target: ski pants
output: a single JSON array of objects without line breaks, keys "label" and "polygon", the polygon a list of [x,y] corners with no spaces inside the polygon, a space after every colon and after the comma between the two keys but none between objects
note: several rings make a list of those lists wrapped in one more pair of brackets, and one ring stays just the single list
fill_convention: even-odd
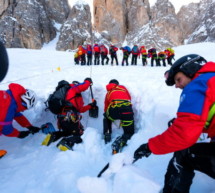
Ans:
[{"label": "ski pants", "polygon": [[147,61],[146,57],[142,57],[142,62],[143,66],[146,66],[147,65]]},{"label": "ski pants", "polygon": [[124,133],[124,135],[128,136],[129,139],[134,133],[134,115],[133,110],[131,105],[127,106],[123,106],[123,105],[119,107],[111,107],[105,112],[103,122],[103,132],[104,134],[108,133],[111,134],[112,132],[112,122],[115,120],[121,120],[121,125],[123,129]]},{"label": "ski pants", "polygon": [[164,184],[163,193],[189,193],[190,187],[195,174],[194,171],[195,170],[199,171],[215,179],[215,143],[198,143],[186,149],[181,151],[175,152],[172,159],[170,161],[165,176],[165,180]]},{"label": "ski pants", "polygon": [[86,65],[86,59],[85,54],[82,54],[81,57],[81,65]]},{"label": "ski pants", "polygon": [[172,66],[172,60],[174,59],[174,55],[172,55],[168,57],[167,60],[168,64]]},{"label": "ski pants", "polygon": [[109,57],[106,55],[101,55],[101,61],[102,65],[104,65],[104,61],[106,58],[106,65],[107,65],[109,61]]},{"label": "ski pants", "polygon": [[117,66],[118,64],[118,59],[116,54],[111,54],[111,64],[112,66],[115,58],[116,64]]},{"label": "ski pants", "polygon": [[92,65],[92,54],[87,54],[87,65]]},{"label": "ski pants", "polygon": [[137,65],[137,59],[138,55],[134,55],[133,53],[132,58],[131,65]]},{"label": "ski pants", "polygon": [[100,53],[95,52],[94,59],[94,65],[99,65],[100,63]]},{"label": "ski pants", "polygon": [[128,56],[127,55],[123,55],[122,64],[123,67],[124,65],[124,61],[126,64],[127,67],[128,65]]},{"label": "ski pants", "polygon": [[154,65],[154,60],[156,62],[156,66],[160,65],[158,63],[157,57],[152,57],[151,60],[151,67],[155,66]]}]

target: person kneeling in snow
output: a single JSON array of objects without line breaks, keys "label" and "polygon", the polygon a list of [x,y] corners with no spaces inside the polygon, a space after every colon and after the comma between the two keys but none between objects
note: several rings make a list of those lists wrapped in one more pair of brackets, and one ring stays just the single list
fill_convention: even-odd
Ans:
[{"label": "person kneeling in snow", "polygon": [[60,150],[65,151],[69,149],[72,150],[72,149],[74,145],[82,142],[81,136],[83,133],[83,127],[81,123],[81,119],[82,117],[80,113],[84,113],[92,108],[96,105],[96,101],[85,106],[84,105],[83,96],[82,98],[81,92],[85,91],[86,90],[93,84],[91,78],[86,78],[83,83],[79,83],[78,81],[73,81],[72,84],[69,84],[70,87],[67,92],[65,97],[69,104],[64,106],[61,112],[57,115],[58,125],[59,130],[47,135],[42,144],[43,145],[49,146],[51,143],[56,141],[63,137],[61,140],[57,145],[57,146]]},{"label": "person kneeling in snow", "polygon": [[[120,83],[115,79],[112,79],[106,87],[107,91],[106,97],[105,98],[103,126],[103,131],[105,143],[107,143],[111,141],[112,126],[112,122],[116,120],[121,120],[121,125],[124,131],[124,134],[115,141],[112,145],[112,147],[113,151],[118,151],[114,153],[116,153],[120,151],[126,144],[127,140],[129,140],[134,133],[134,115],[131,102],[131,97],[128,91],[124,86],[118,84]],[[116,142],[117,147],[113,147],[113,146]]]},{"label": "person kneeling in snow", "polygon": [[195,54],[191,54],[182,57],[175,62],[170,69],[170,70],[165,73],[166,83],[169,87],[175,85],[176,88],[183,89],[180,100],[180,104],[178,109],[177,116],[174,120],[171,120],[168,129],[161,134],[148,140],[148,143],[142,145],[135,151],[134,156],[135,161],[143,157],[148,157],[151,153],[158,154],[165,154],[173,152],[175,153],[169,163],[165,177],[164,187],[162,191],[164,193],[189,193],[190,187],[195,174],[194,169],[202,172],[215,179],[215,144],[212,139],[210,143],[197,143],[201,133],[207,133],[209,138],[213,139],[215,136],[215,117],[214,119],[215,111],[214,109],[215,105],[215,62],[208,62],[201,56]]},{"label": "person kneeling in snow", "polygon": [[[13,137],[24,138],[28,136],[31,132],[33,134],[39,132],[40,128],[34,126],[29,122],[25,116],[20,113],[35,106],[36,102],[36,97],[35,93],[31,90],[30,89],[26,89],[22,86],[18,84],[12,82],[9,86],[9,90],[4,91],[0,91],[0,134],[2,134],[8,137]],[[19,131],[15,128],[14,128],[12,124],[13,120],[16,120],[22,127],[26,127],[29,131]]]}]

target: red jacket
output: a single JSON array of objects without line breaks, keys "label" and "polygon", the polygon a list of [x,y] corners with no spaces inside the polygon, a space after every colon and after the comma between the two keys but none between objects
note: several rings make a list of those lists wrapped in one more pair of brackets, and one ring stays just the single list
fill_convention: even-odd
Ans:
[{"label": "red jacket", "polygon": [[159,135],[149,139],[149,147],[151,151],[155,154],[164,154],[181,150],[185,149],[191,146],[197,142],[202,132],[209,134],[209,137],[215,137],[215,119],[211,122],[209,128],[204,129],[207,119],[210,108],[215,102],[215,63],[211,62],[208,62],[198,71],[193,79],[183,90],[181,95],[179,109],[178,107],[177,117],[172,125],[166,131]]},{"label": "red jacket", "polygon": [[114,99],[115,100],[129,100],[130,102],[131,98],[131,97],[128,91],[124,86],[115,84],[113,83],[111,83],[106,86],[107,93],[105,99],[104,111],[106,112],[107,109]]},{"label": "red jacket", "polygon": [[21,95],[22,95],[26,92],[25,88],[18,84],[13,83],[9,85],[9,90],[4,91],[0,91],[0,133],[9,137],[16,137],[19,135],[19,131],[15,128],[14,128],[12,124],[13,120],[15,120],[23,127],[27,127],[31,126],[31,123],[27,120],[25,116],[19,113],[27,109],[22,105],[21,99]]},{"label": "red jacket", "polygon": [[77,112],[83,113],[92,108],[90,107],[92,106],[88,105],[84,106],[84,103],[81,93],[82,92],[88,89],[91,83],[89,83],[91,82],[87,80],[82,83],[77,85],[71,84],[70,83],[71,88],[68,91],[66,95],[66,100],[70,101],[70,103],[79,111]]}]

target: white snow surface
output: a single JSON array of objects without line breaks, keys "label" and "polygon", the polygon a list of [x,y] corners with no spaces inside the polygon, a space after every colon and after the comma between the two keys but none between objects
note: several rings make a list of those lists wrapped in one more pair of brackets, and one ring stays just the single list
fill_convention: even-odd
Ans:
[{"label": "white snow surface", "polygon": [[[6,77],[0,84],[0,90],[8,89],[8,84],[12,82],[20,84],[35,91],[38,96],[38,102],[35,108],[24,112],[25,116],[29,119],[32,124],[39,127],[46,122],[52,122],[56,128],[56,119],[54,115],[49,112],[46,112],[44,103],[48,97],[54,90],[58,82],[63,79],[70,81],[77,80],[81,82],[87,77],[93,78],[93,90],[94,96],[98,103],[99,109],[99,117],[96,119],[89,117],[88,112],[84,113],[82,121],[85,128],[83,139],[83,143],[75,145],[74,151],[60,151],[56,146],[56,142],[47,147],[40,145],[45,137],[44,133],[38,133],[22,139],[0,136],[0,149],[5,149],[8,153],[0,161],[0,193],[138,193],[142,192],[153,193],[158,193],[163,186],[164,177],[168,163],[171,158],[172,154],[162,155],[152,155],[147,158],[143,158],[132,164],[133,153],[140,145],[147,142],[149,138],[157,135],[163,132],[167,127],[167,122],[175,116],[178,106],[181,90],[171,87],[166,86],[164,79],[164,73],[170,67],[150,67],[150,65],[143,67],[139,58],[137,66],[113,66],[109,65],[101,66],[82,66],[74,65],[73,58],[74,52],[65,52],[55,51],[47,48],[40,50],[18,49],[7,49],[10,63],[9,71]],[[132,101],[135,115],[135,133],[122,152],[113,156],[111,154],[111,144],[104,144],[102,133],[103,127],[102,127],[104,99],[106,92],[106,86],[109,80],[114,78],[117,79],[120,83],[128,88],[132,97]],[[176,59],[184,55],[194,53],[202,55],[209,61],[215,61],[215,56],[213,52],[215,49],[215,43],[201,43],[184,46],[175,47]],[[197,171],[190,193],[215,193],[215,185],[214,180]],[[113,125],[113,130],[112,141],[118,136],[122,134],[122,129],[119,129],[119,123],[117,120]],[[91,102],[90,91],[88,90],[82,93],[85,103]],[[96,178],[101,169],[109,162],[110,166],[101,178]],[[14,126],[20,130],[26,130],[25,128],[21,128],[15,121]],[[121,53],[119,55],[119,62],[122,58]]]}]

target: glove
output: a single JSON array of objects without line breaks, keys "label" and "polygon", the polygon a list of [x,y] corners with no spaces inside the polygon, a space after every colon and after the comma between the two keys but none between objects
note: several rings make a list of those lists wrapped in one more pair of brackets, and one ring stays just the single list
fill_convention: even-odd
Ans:
[{"label": "glove", "polygon": [[168,123],[168,127],[170,127],[173,123],[175,119],[174,117],[173,119],[171,119]]},{"label": "glove", "polygon": [[36,134],[35,133],[39,132],[40,128],[32,126],[28,126],[30,127],[27,127],[32,134]]},{"label": "glove", "polygon": [[91,84],[89,85],[93,85],[93,82],[91,78],[85,78],[84,82],[85,80],[86,82],[86,80],[90,82]]},{"label": "glove", "polygon": [[30,131],[20,131],[19,134],[18,138],[23,138],[27,137],[30,133]]},{"label": "glove", "polygon": [[151,153],[150,149],[148,148],[148,144],[143,144],[137,149],[136,150],[134,153],[134,159],[137,160],[142,158],[143,157],[149,157]]},{"label": "glove", "polygon": [[93,108],[94,107],[96,107],[97,103],[97,101],[95,100],[91,103],[88,104]]}]

